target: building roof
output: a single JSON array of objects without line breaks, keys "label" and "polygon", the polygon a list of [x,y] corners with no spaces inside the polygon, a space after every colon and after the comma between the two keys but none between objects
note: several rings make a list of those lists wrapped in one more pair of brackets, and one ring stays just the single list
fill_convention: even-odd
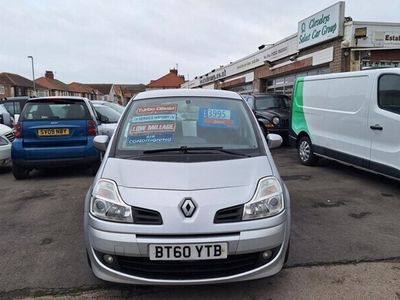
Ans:
[{"label": "building roof", "polygon": [[35,82],[44,87],[50,90],[69,91],[69,89],[68,85],[56,79],[54,79],[43,77],[39,77],[41,78],[35,79]]},{"label": "building roof", "polygon": [[146,86],[143,84],[132,84],[128,85],[120,85],[124,97],[130,98],[139,93],[145,91]]},{"label": "building roof", "polygon": [[[20,75],[12,73],[5,72],[1,72],[3,73],[0,73],[0,83],[6,84],[8,85],[22,87],[33,88],[33,82],[30,80]],[[41,85],[35,80],[35,85],[36,89],[46,89],[45,87]]]},{"label": "building roof", "polygon": [[98,91],[102,94],[104,95],[108,95],[109,94],[111,90],[112,84],[84,84],[87,86]]},{"label": "building roof", "polygon": [[180,88],[181,84],[185,82],[184,76],[180,75],[178,75],[178,70],[176,69],[171,69],[169,73],[163,76],[156,80],[151,80],[149,84],[145,86],[148,88],[158,88],[162,89],[167,88]]},{"label": "building roof", "polygon": [[87,85],[76,82],[71,82],[73,83],[68,84],[69,91],[73,92],[84,93],[93,93],[93,88],[88,87]]}]

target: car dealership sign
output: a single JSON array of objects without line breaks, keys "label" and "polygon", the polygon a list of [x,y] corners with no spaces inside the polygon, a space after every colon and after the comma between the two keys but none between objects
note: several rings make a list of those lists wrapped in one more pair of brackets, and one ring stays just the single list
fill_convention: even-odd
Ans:
[{"label": "car dealership sign", "polygon": [[298,23],[298,49],[302,49],[343,35],[344,13],[345,6],[345,2],[341,1],[303,20]]}]

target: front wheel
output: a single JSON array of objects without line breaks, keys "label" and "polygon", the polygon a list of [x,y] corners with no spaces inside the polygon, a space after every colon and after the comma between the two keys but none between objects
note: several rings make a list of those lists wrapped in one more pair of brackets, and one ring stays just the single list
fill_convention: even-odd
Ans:
[{"label": "front wheel", "polygon": [[16,180],[20,180],[27,179],[29,175],[29,170],[23,167],[13,164],[12,167],[12,172]]},{"label": "front wheel", "polygon": [[317,164],[318,158],[314,153],[313,148],[311,141],[308,136],[304,136],[299,140],[298,147],[298,156],[302,164],[309,166],[313,166]]}]

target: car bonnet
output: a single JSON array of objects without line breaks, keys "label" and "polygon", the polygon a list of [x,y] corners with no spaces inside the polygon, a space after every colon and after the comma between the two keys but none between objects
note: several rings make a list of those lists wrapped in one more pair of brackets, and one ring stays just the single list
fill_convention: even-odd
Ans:
[{"label": "car bonnet", "polygon": [[192,163],[183,163],[133,160],[113,158],[108,158],[103,171],[102,178],[110,179],[115,181],[117,185],[129,188],[171,190],[180,190],[184,191],[212,189],[247,186],[254,186],[260,178],[267,176],[274,175],[267,156],[259,156],[257,157],[219,161]]}]

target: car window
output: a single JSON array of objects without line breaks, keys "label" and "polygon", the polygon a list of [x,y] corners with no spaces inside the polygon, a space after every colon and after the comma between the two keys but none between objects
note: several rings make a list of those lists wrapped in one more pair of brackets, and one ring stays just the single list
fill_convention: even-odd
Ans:
[{"label": "car window", "polygon": [[400,76],[393,74],[385,74],[380,77],[379,82],[379,87],[378,104],[380,108],[399,114],[400,114]]},{"label": "car window", "polygon": [[138,151],[182,147],[222,147],[226,149],[239,149],[246,150],[259,148],[254,126],[249,117],[249,112],[242,101],[229,99],[218,99],[203,97],[193,98],[178,97],[176,98],[169,98],[137,100],[131,105],[122,125],[117,143],[117,151]]},{"label": "car window", "polygon": [[66,101],[55,101],[53,102],[47,101],[43,102],[28,102],[25,107],[23,114],[23,120],[68,120],[78,120],[89,119],[89,114],[84,102]]},{"label": "car window", "polygon": [[281,96],[265,96],[261,97],[256,97],[255,104],[256,109],[261,110],[276,108],[289,108],[289,101],[287,97]]},{"label": "car window", "polygon": [[104,105],[111,108],[115,110],[121,114],[122,114],[125,108],[123,106],[113,103],[108,103],[104,104]]},{"label": "car window", "polygon": [[21,110],[20,103],[16,101],[12,101],[8,102],[5,102],[4,105],[6,108],[12,115],[19,114],[21,113]]},{"label": "car window", "polygon": [[121,114],[114,110],[106,106],[102,105],[95,105],[94,107],[99,117],[104,120],[104,117],[108,119],[108,123],[117,123],[121,115]]}]

